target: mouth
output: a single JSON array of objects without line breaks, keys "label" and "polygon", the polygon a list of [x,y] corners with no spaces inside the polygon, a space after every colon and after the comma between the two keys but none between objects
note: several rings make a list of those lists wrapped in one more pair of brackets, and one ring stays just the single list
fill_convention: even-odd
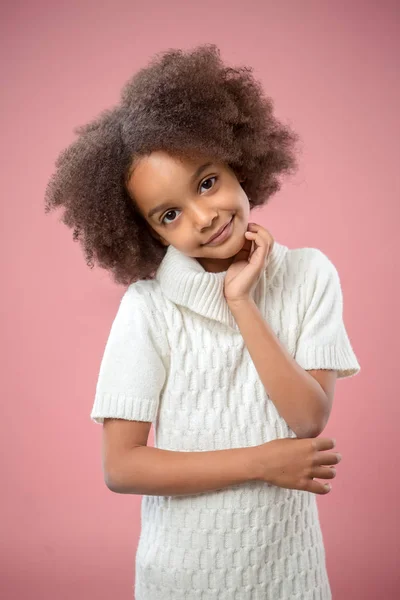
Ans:
[{"label": "mouth", "polygon": [[205,243],[201,245],[217,245],[222,242],[229,237],[230,234],[232,229],[232,225],[233,217],[228,221],[230,222],[227,223],[218,230],[218,231]]}]

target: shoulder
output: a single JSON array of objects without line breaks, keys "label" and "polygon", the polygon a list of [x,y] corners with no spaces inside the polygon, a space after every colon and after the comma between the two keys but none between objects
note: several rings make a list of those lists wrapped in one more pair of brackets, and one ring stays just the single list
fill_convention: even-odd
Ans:
[{"label": "shoulder", "polygon": [[289,250],[287,254],[288,267],[287,268],[291,275],[287,288],[294,292],[293,297],[297,306],[300,307],[300,312],[307,310],[311,307],[316,310],[322,309],[328,311],[333,310],[334,306],[341,307],[343,300],[343,293],[339,273],[334,263],[330,257],[320,249],[316,248],[305,247]]},{"label": "shoulder", "polygon": [[160,308],[163,300],[163,296],[158,282],[154,280],[139,280],[129,285],[122,297],[120,301],[128,304],[132,307],[136,306],[140,310],[147,312],[151,312]]},{"label": "shoulder", "polygon": [[306,268],[310,267],[321,268],[332,265],[333,267],[333,262],[321,249],[313,247],[304,247],[300,248],[289,249],[286,255],[287,260],[297,267]]},{"label": "shoulder", "polygon": [[340,297],[342,293],[340,279],[336,266],[328,255],[318,248],[312,247],[296,248],[288,249],[285,255],[281,271],[281,276],[279,284],[297,306],[302,304],[309,305],[312,299],[332,298],[332,301],[336,298]]},{"label": "shoulder", "polygon": [[139,280],[128,286],[121,300],[121,306],[123,305],[130,318],[136,320],[141,320],[143,326],[145,326],[156,338],[160,337],[164,339],[167,328],[168,313],[170,308],[166,299],[161,290],[159,283],[155,280]]},{"label": "shoulder", "polygon": [[320,249],[312,247],[304,247],[300,248],[288,249],[285,258],[286,266],[288,273],[292,274],[297,280],[302,281],[305,285],[309,285],[314,281],[324,281],[338,277],[337,269],[331,258]]}]

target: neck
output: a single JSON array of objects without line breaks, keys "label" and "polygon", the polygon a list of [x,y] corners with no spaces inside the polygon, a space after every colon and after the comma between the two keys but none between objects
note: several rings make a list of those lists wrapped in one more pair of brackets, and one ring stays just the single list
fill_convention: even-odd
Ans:
[{"label": "neck", "polygon": [[214,273],[226,272],[234,260],[234,256],[224,259],[220,259],[196,258],[199,264],[203,267],[205,271],[209,272]]},{"label": "neck", "polygon": [[[213,319],[230,327],[236,331],[240,331],[224,296],[224,281],[226,274],[222,271],[207,272],[199,260],[184,254],[170,245],[156,273],[156,279],[160,285],[161,290],[168,300],[178,305],[201,315],[206,318]],[[254,291],[253,298],[259,308],[266,300],[266,288],[271,285],[275,274],[279,269],[285,257],[288,248],[275,240],[268,264]],[[225,267],[228,263],[228,258],[225,262]]]}]

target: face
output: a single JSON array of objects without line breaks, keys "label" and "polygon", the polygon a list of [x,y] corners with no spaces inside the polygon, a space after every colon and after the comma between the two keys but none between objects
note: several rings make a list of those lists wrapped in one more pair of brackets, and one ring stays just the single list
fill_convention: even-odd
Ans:
[{"label": "face", "polygon": [[[126,185],[127,191],[149,227],[150,233],[164,245],[171,245],[190,257],[196,258],[206,271],[219,272],[227,270],[244,243],[249,219],[250,208],[247,196],[240,184],[240,180],[229,166],[215,161],[212,157],[203,156],[196,158],[177,158],[163,151],[156,151],[145,157],[141,157],[134,165]],[[224,238],[211,243],[207,243],[218,230],[230,222]]]}]

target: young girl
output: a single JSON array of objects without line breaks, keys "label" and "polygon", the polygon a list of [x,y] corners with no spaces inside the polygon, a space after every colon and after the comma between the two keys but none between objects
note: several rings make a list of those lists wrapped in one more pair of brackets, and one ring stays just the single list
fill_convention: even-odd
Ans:
[{"label": "young girl", "polygon": [[[64,205],[63,222],[73,228],[74,239],[82,242],[89,267],[96,263],[112,273],[115,282],[127,285],[109,335],[100,369],[91,418],[104,426],[103,464],[106,484],[113,492],[143,495],[141,533],[136,555],[135,600],[329,600],[331,596],[315,495],[329,492],[321,480],[334,479],[340,458],[333,439],[318,437],[327,424],[332,405],[336,378],[351,377],[361,370],[344,327],[341,285],[335,265],[317,248],[290,249],[276,241],[267,229],[249,220],[251,208],[263,205],[280,188],[279,175],[294,170],[296,134],[273,117],[271,100],[264,95],[250,68],[229,68],[222,63],[216,45],[203,45],[189,52],[167,50],[132,77],[122,90],[120,103],[77,131],[79,138],[60,154],[46,192],[46,211]],[[155,448],[146,445],[152,422],[155,429]]]}]

